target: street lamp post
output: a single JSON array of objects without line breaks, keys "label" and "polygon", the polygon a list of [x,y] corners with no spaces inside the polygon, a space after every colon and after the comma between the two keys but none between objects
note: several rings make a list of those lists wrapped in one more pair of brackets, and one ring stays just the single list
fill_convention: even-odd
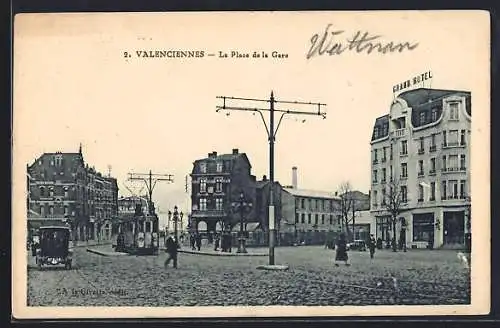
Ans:
[{"label": "street lamp post", "polygon": [[236,208],[239,209],[240,215],[240,225],[239,242],[239,246],[237,252],[238,253],[247,253],[246,246],[246,227],[245,223],[244,214],[245,210],[252,207],[252,204],[248,202],[249,203],[245,202],[244,192],[240,192],[239,202],[232,205]]},{"label": "street lamp post", "polygon": [[167,233],[165,237],[165,241],[167,239],[169,234],[170,234],[170,224],[172,217],[172,212],[169,210],[167,214],[168,215],[167,228]]},{"label": "street lamp post", "polygon": [[173,218],[174,222],[174,228],[175,240],[178,244],[178,223],[183,217],[183,212],[178,213],[178,207],[176,206],[174,206]]}]

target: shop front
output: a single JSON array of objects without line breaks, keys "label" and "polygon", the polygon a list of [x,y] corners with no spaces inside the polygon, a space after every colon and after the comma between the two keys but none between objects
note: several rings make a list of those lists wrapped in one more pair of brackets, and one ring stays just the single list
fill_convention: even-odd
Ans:
[{"label": "shop front", "polygon": [[434,212],[426,213],[413,214],[412,223],[412,241],[410,245],[411,248],[434,248],[434,243],[435,225]]}]

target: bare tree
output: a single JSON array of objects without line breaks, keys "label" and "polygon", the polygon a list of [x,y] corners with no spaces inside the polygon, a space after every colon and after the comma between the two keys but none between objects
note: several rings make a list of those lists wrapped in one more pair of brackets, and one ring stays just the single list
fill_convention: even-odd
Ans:
[{"label": "bare tree", "polygon": [[382,205],[389,213],[390,215],[392,227],[392,248],[395,253],[397,251],[396,238],[396,227],[398,216],[401,212],[401,208],[402,204],[406,203],[406,194],[404,194],[400,185],[400,181],[397,179],[392,179],[388,182],[383,184]]},{"label": "bare tree", "polygon": [[[352,239],[354,236],[355,218],[356,210],[356,199],[355,199],[352,187],[349,181],[343,181],[339,187],[338,195],[340,198],[340,208],[342,219],[343,226],[345,227],[348,238]],[[349,226],[352,221],[352,233]]]}]

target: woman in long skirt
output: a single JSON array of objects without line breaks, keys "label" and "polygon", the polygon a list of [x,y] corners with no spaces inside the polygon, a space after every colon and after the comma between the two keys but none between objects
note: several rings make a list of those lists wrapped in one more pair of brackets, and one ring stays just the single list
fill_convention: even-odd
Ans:
[{"label": "woman in long skirt", "polygon": [[341,261],[345,262],[346,267],[350,265],[348,262],[347,243],[346,238],[344,233],[341,233],[337,242],[336,252],[335,259],[335,266],[339,266],[338,262]]}]

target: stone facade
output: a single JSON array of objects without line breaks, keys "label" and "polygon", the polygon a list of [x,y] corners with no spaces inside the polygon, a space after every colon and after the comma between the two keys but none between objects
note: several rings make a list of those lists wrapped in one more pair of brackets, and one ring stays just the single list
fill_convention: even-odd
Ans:
[{"label": "stone facade", "polygon": [[28,184],[28,223],[29,229],[35,229],[41,225],[67,222],[73,229],[73,238],[77,240],[94,240],[111,238],[112,221],[117,217],[118,207],[118,188],[116,179],[104,175],[85,164],[80,148],[79,153],[45,153],[35,160],[32,164],[27,166]]},{"label": "stone facade", "polygon": [[[372,181],[371,194],[371,212],[377,224],[377,236],[385,240],[393,236],[393,228],[390,214],[387,207],[388,195],[397,193],[401,198],[396,230],[397,239],[404,239],[408,247],[421,247],[460,246],[464,244],[464,237],[470,230],[470,145],[471,123],[471,93],[464,91],[425,89],[421,88],[404,92],[394,99],[390,107],[390,113],[376,119],[371,142],[372,159],[371,164]],[[395,192],[390,192],[390,185]]]}]

